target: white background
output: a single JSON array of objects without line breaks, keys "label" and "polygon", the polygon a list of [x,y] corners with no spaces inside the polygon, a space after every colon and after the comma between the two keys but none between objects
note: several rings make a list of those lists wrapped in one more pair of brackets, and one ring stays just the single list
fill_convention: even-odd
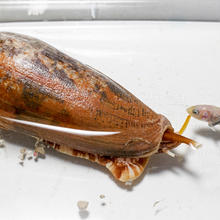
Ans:
[{"label": "white background", "polygon": [[[81,159],[68,157],[47,148],[46,158],[37,161],[26,160],[23,167],[17,163],[20,148],[33,149],[34,140],[19,134],[4,132],[5,147],[0,149],[0,219],[8,220],[45,219],[81,219],[110,220],[124,219],[128,220],[139,219],[191,219],[208,219],[216,220],[220,218],[219,208],[220,200],[220,129],[216,132],[211,131],[205,123],[192,119],[185,135],[202,143],[203,147],[196,151],[182,144],[176,151],[185,158],[181,161],[162,154],[153,156],[145,172],[131,187],[127,187],[114,180],[105,168]],[[69,22],[64,23],[20,23],[0,24],[0,31],[11,31],[31,35],[45,41],[83,62],[101,71],[121,84],[157,112],[166,115],[176,130],[180,128],[186,116],[185,108],[197,104],[209,104],[220,105],[220,24],[216,23],[140,22]],[[79,199],[89,201],[88,213],[79,213],[76,203]],[[100,193],[106,195],[104,199],[99,198]]]},{"label": "white background", "polygon": [[24,21],[57,20],[116,20],[124,20],[128,19],[135,20],[145,19],[150,20],[187,20],[220,21],[220,0],[0,0],[0,21]]}]

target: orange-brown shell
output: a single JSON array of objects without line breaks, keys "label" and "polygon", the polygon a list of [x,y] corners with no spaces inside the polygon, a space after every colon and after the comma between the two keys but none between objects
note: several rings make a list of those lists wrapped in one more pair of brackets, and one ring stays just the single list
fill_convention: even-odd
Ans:
[{"label": "orange-brown shell", "polygon": [[5,114],[13,118],[26,120],[69,128],[97,131],[117,131],[120,133],[114,135],[93,137],[79,136],[55,133],[51,131],[32,128],[30,126],[18,125],[14,123],[9,124],[5,123],[0,120],[0,125],[5,128],[23,132],[33,136],[36,136],[51,142],[70,147],[77,150],[89,153],[109,156],[126,157],[132,157],[152,154],[157,152],[160,147],[163,134],[167,128],[173,130],[168,120],[163,116],[154,112],[128,91],[112,80],[103,74],[80,62],[68,56],[47,44],[37,39],[18,34],[0,32],[0,106],[1,114]]}]

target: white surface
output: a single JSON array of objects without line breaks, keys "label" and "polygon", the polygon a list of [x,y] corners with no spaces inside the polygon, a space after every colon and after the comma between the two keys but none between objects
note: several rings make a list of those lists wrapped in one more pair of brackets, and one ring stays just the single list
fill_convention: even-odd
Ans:
[{"label": "white surface", "polygon": [[[185,159],[181,162],[166,155],[156,155],[152,158],[146,171],[132,187],[127,187],[114,181],[105,168],[81,159],[66,156],[48,149],[46,159],[39,159],[37,163],[32,160],[26,160],[23,167],[18,164],[18,158],[20,147],[26,147],[33,150],[34,141],[30,138],[7,132],[5,136],[6,143],[4,148],[0,149],[0,171],[1,175],[0,190],[0,219],[8,220],[43,219],[83,219],[110,220],[124,219],[128,220],[139,219],[177,219],[181,220],[208,219],[216,220],[220,218],[219,208],[220,198],[220,129],[216,132],[211,131],[206,124],[192,119],[185,135],[202,143],[203,147],[195,151],[182,144],[176,151],[184,155]],[[103,72],[124,86],[157,112],[166,115],[178,131],[186,117],[186,107],[197,104],[211,104],[220,105],[219,97],[220,47],[220,24],[216,23],[125,22],[99,22],[85,23],[75,22],[73,23],[42,23],[0,24],[0,31],[12,31],[31,35],[39,38],[47,42],[87,64]],[[77,206],[79,200],[89,200],[88,213],[79,213]],[[106,195],[104,199],[99,198],[100,193]],[[155,204],[156,200],[161,202]],[[103,201],[106,205],[102,206]]]}]

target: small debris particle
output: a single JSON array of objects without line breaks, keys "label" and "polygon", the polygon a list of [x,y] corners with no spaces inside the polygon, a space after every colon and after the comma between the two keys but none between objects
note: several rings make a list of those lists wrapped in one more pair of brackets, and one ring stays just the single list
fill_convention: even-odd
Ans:
[{"label": "small debris particle", "polygon": [[89,202],[87,201],[79,201],[78,200],[77,205],[80,211],[81,210],[86,210],[88,206]]},{"label": "small debris particle", "polygon": [[41,155],[45,156],[45,148],[46,146],[43,140],[41,139],[37,139],[36,143],[35,144],[35,149],[33,155],[35,161],[38,161],[38,159]]},{"label": "small debris particle", "polygon": [[39,153],[43,155],[45,155],[45,152],[44,147],[40,146],[35,148],[35,152]]},{"label": "small debris particle", "polygon": [[19,162],[22,166],[23,164],[23,162],[25,158],[26,154],[26,149],[25,148],[21,148],[20,151],[20,153],[18,157],[19,158]]},{"label": "small debris particle", "polygon": [[157,209],[154,214],[155,216],[159,214],[162,210],[161,209]]},{"label": "small debris particle", "polygon": [[0,138],[0,147],[4,147],[4,140]]},{"label": "small debris particle", "polygon": [[23,161],[19,161],[19,163],[22,167],[24,164],[24,162]]},{"label": "small debris particle", "polygon": [[37,162],[39,157],[39,153],[35,151],[34,150],[33,155],[35,162]]},{"label": "small debris particle", "polygon": [[[25,159],[32,160],[30,159],[34,159],[36,162],[38,159],[38,157],[42,155],[45,156],[45,148],[44,150],[45,146],[39,141],[41,141],[39,138],[35,144],[35,150],[33,151],[25,149],[27,148],[22,148],[20,149],[20,153],[18,157],[19,159],[19,164],[23,166],[24,164]],[[1,142],[1,138],[0,140]]]},{"label": "small debris particle", "polygon": [[46,145],[43,139],[41,139],[37,138],[37,140],[35,144],[35,151],[43,155],[45,155],[45,149]]},{"label": "small debris particle", "polygon": [[103,202],[102,201],[101,206],[106,206],[106,204],[107,203]]},{"label": "small debris particle", "polygon": [[157,215],[161,212],[167,208],[167,206],[165,205],[162,204],[164,203],[161,203],[164,199],[160,200],[158,200],[153,203],[153,206],[155,209],[154,215]]},{"label": "small debris particle", "polygon": [[103,195],[102,193],[99,197],[101,198],[99,199],[104,199],[105,197],[104,193]]},{"label": "small debris particle", "polygon": [[21,154],[25,154],[26,152],[26,148],[21,148],[20,151]]},{"label": "small debris particle", "polygon": [[156,209],[155,213],[154,214],[155,216],[159,214],[161,212],[167,208],[165,207],[160,208]]},{"label": "small debris particle", "polygon": [[159,199],[158,201],[155,201],[153,205],[153,207],[154,207],[160,203]]},{"label": "small debris particle", "polygon": [[31,160],[33,157],[33,151],[27,151],[26,156],[28,160]]}]

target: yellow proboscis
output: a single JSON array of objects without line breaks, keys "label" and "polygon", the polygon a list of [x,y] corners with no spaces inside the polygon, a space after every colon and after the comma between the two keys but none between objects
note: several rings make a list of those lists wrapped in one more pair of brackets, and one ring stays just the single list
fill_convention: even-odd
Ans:
[{"label": "yellow proboscis", "polygon": [[184,123],[178,133],[178,134],[182,135],[188,125],[191,118],[191,115],[188,115]]}]

